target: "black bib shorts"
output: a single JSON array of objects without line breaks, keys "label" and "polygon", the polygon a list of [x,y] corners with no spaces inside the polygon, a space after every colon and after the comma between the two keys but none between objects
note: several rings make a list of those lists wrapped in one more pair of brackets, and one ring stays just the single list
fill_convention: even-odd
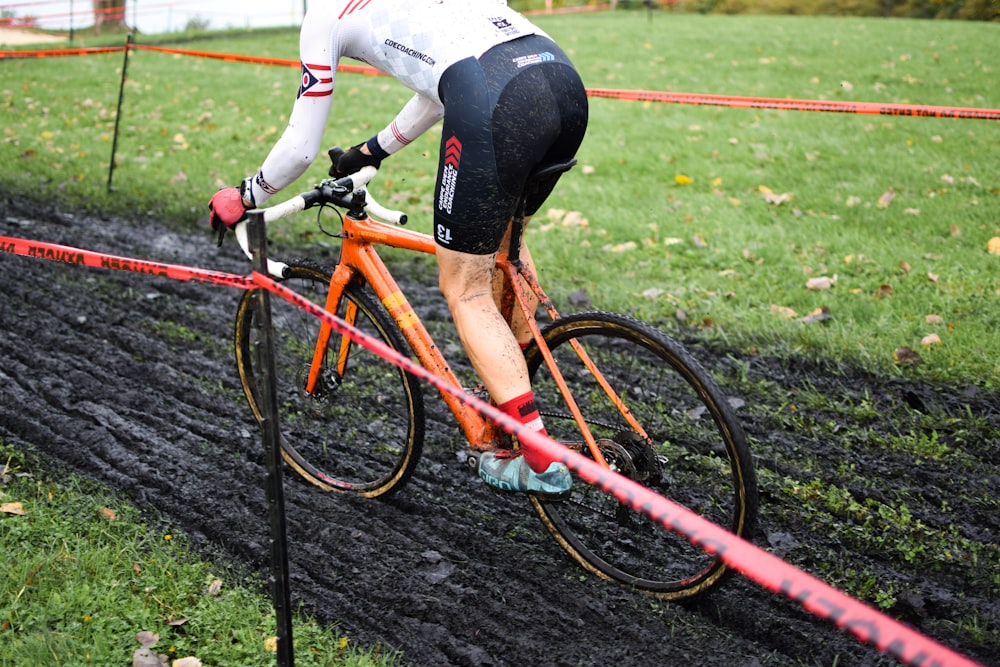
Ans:
[{"label": "black bib shorts", "polygon": [[[533,34],[493,47],[478,59],[468,58],[449,67],[440,80],[439,94],[445,108],[435,195],[434,236],[440,246],[463,253],[482,255],[496,253],[529,173],[536,167],[573,158],[584,137],[588,116],[588,101],[582,81],[564,52],[548,37]],[[535,214],[554,187],[560,175],[551,176],[527,203],[527,215]]]}]

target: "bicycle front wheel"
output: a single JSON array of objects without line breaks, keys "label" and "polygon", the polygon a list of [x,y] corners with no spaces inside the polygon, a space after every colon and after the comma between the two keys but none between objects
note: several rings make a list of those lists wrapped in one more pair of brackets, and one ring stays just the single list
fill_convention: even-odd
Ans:
[{"label": "bicycle front wheel", "polygon": [[[385,495],[397,489],[409,479],[422,451],[424,428],[423,399],[418,380],[342,335],[332,332],[321,361],[315,386],[310,393],[306,388],[320,329],[320,320],[281,298],[271,298],[279,421],[283,458],[301,476],[324,490],[351,492],[370,497]],[[351,284],[346,291],[337,314],[357,329],[399,351],[408,350],[400,331],[378,301],[363,286]],[[235,346],[237,363],[244,391],[254,415],[260,420],[262,412],[255,348],[258,339],[256,290],[246,292],[239,305],[235,328]],[[309,263],[293,263],[283,284],[316,303],[325,303],[331,276],[330,271]]]},{"label": "bicycle front wheel", "polygon": [[[756,523],[757,495],[755,476],[745,434],[723,394],[702,366],[675,341],[657,329],[631,317],[605,312],[584,312],[559,319],[544,329],[543,336],[605,459],[613,469],[743,537],[750,538]],[[703,594],[722,580],[728,570],[722,561],[577,478],[568,500],[546,501],[531,495],[531,500],[544,525],[570,555],[592,573],[665,599],[684,600]],[[591,456],[536,345],[530,346],[525,352],[538,407],[550,436],[585,455]],[[645,433],[640,435],[581,361],[572,344],[579,343]]]}]

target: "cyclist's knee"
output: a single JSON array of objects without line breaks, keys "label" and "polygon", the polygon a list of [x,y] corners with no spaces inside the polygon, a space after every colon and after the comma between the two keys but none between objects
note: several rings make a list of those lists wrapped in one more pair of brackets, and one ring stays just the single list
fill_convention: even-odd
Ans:
[{"label": "cyclist's knee", "polygon": [[450,305],[457,302],[474,298],[481,293],[492,297],[492,278],[495,259],[494,255],[476,255],[439,248],[437,254],[439,269],[439,287]]}]

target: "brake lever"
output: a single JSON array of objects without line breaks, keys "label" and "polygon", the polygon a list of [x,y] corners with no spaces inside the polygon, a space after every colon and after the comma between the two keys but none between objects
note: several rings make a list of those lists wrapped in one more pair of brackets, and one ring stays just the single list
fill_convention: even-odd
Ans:
[{"label": "brake lever", "polygon": [[336,167],[340,157],[346,152],[339,146],[335,146],[327,150],[328,155],[331,160],[331,165],[328,171],[328,175],[333,178],[338,178],[338,174],[336,172]]},{"label": "brake lever", "polygon": [[217,243],[217,247],[222,248],[227,229],[229,228],[224,224],[219,224],[217,230],[218,234]]}]

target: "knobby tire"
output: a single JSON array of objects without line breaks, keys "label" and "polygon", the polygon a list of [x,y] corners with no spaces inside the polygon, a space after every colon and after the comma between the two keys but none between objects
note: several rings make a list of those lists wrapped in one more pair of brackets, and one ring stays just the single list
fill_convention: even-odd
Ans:
[{"label": "knobby tire", "polygon": [[[654,327],[633,318],[612,313],[584,312],[558,319],[542,332],[606,459],[615,470],[745,538],[751,538],[755,529],[758,498],[755,476],[746,436],[729,402],[709,374],[681,345]],[[570,500],[546,501],[531,495],[531,501],[546,528],[576,561],[597,575],[663,598],[682,601],[696,598],[721,582],[729,571],[723,562],[640,514],[626,508],[611,496],[576,478]],[[533,344],[525,351],[537,404],[550,437],[590,456],[579,431],[568,412],[537,347]],[[578,358],[569,343],[580,341],[598,368],[649,435],[648,442],[636,434]]]},{"label": "knobby tire", "polygon": [[[349,492],[368,497],[382,496],[398,490],[410,477],[422,453],[424,430],[423,398],[420,384],[414,377],[336,332],[331,333],[316,391],[311,395],[305,390],[321,321],[283,299],[274,297],[271,301],[274,335],[278,410],[283,458],[299,475],[324,490]],[[353,317],[355,327],[406,355],[410,351],[394,321],[366,287],[360,284],[349,285],[336,315]],[[255,291],[247,291],[239,303],[235,326],[235,345],[237,365],[247,400],[257,419],[261,420],[260,395],[257,384],[255,346],[258,334],[255,321],[258,302]],[[283,284],[316,303],[324,305],[331,277],[330,270],[302,259],[290,265],[290,271]],[[348,350],[346,369],[340,373],[336,361]]]}]

